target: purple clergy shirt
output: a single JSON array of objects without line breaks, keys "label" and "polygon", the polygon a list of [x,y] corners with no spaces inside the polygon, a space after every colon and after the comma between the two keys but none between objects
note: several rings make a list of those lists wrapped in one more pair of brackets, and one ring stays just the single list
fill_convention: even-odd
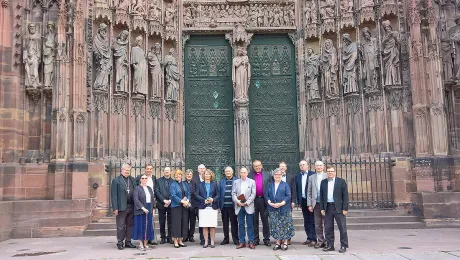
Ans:
[{"label": "purple clergy shirt", "polygon": [[263,189],[263,175],[260,173],[255,173],[254,176],[254,180],[256,184],[256,196],[264,196]]}]

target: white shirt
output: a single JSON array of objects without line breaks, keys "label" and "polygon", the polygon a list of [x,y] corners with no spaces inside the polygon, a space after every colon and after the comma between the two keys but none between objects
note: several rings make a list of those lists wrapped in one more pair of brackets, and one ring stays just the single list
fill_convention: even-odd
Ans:
[{"label": "white shirt", "polygon": [[200,182],[203,182],[204,180],[202,176],[200,175],[199,174]]},{"label": "white shirt", "polygon": [[283,175],[282,176],[282,181],[286,182],[286,177],[287,179],[286,174],[285,174]]},{"label": "white shirt", "polygon": [[143,187],[146,197],[146,203],[151,203],[151,198],[150,193],[147,186]]},{"label": "white shirt", "polygon": [[335,177],[331,180],[328,179],[328,189],[327,198],[327,202],[334,202],[333,194],[334,190],[335,181]]},{"label": "white shirt", "polygon": [[276,196],[276,194],[277,190],[279,186],[279,182],[277,185],[277,183],[273,183],[275,184],[275,190],[274,191]]},{"label": "white shirt", "polygon": [[306,199],[306,195],[305,193],[306,187],[305,187],[307,183],[308,177],[308,171],[303,174],[302,175],[302,198]]},{"label": "white shirt", "polygon": [[241,194],[245,194],[247,189],[247,179],[245,180],[241,179]]},{"label": "white shirt", "polygon": [[152,191],[154,189],[153,184],[153,179],[150,177],[148,177],[147,182],[147,186],[150,187],[151,187]]},{"label": "white shirt", "polygon": [[317,190],[318,192],[317,193],[319,197],[321,185],[321,182],[324,178],[325,173],[324,172],[322,173],[317,173]]}]

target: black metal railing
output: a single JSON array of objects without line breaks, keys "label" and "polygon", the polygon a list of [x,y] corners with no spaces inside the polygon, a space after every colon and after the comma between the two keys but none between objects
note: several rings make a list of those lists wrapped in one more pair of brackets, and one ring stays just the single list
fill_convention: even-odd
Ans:
[{"label": "black metal railing", "polygon": [[[345,179],[348,185],[350,208],[355,209],[369,209],[373,208],[384,209],[389,209],[394,208],[394,200],[392,182],[392,161],[390,157],[372,156],[354,157],[322,160],[325,165],[324,172],[326,172],[326,167],[333,166],[336,170],[338,177]],[[188,169],[183,161],[177,162],[162,162],[157,160],[135,161],[128,161],[121,160],[117,161],[109,161],[106,167],[108,182],[110,187],[112,179],[121,174],[121,168],[124,162],[131,164],[131,176],[136,177],[145,172],[145,168],[147,164],[151,164],[153,168],[153,175],[157,178],[161,177],[165,168],[169,167],[173,173],[177,169],[182,170],[185,179],[185,170]],[[242,164],[220,165],[206,165],[207,168],[212,170],[216,176],[216,180],[220,180],[224,175],[225,167],[229,166],[233,168],[235,175],[238,176],[241,167],[246,167],[249,171],[252,169],[250,160],[246,163]],[[298,174],[299,165],[288,165],[288,174]],[[271,171],[279,165],[273,163],[263,163],[264,169],[268,169]],[[308,159],[307,162],[311,171],[315,171],[315,165],[316,159]],[[109,190],[109,204],[111,207],[110,190]],[[196,173],[198,168],[195,166],[192,170]]]}]

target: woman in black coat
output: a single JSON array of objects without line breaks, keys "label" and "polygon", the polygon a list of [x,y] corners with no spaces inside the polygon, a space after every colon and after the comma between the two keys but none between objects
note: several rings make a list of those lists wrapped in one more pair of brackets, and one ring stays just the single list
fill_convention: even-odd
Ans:
[{"label": "woman in black coat", "polygon": [[134,214],[134,226],[132,235],[132,239],[140,241],[139,246],[139,250],[145,250],[148,248],[147,244],[149,240],[154,240],[153,219],[153,209],[154,193],[151,187],[150,188],[147,184],[148,177],[144,174],[140,179],[141,180],[140,185],[135,188],[133,196],[135,209]]}]

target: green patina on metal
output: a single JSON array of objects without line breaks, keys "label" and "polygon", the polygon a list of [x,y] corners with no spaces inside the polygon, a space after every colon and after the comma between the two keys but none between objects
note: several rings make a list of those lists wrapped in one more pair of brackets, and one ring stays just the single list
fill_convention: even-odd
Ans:
[{"label": "green patina on metal", "polygon": [[190,40],[186,42],[184,57],[184,71],[185,75],[184,82],[185,122],[185,137],[186,167],[195,170],[198,165],[202,163],[215,172],[219,179],[223,171],[222,165],[234,165],[234,135],[233,131],[234,119],[232,99],[233,95],[231,76],[231,70],[232,54],[230,44],[222,37],[207,37],[203,36],[197,37],[191,36]]},{"label": "green patina on metal", "polygon": [[279,161],[286,161],[291,170],[297,167],[299,159],[297,105],[295,63],[295,49],[292,43],[287,36],[263,36],[255,35],[248,48],[248,54],[252,69],[251,74],[251,84],[249,89],[250,113],[251,155],[253,159],[258,159],[262,161],[265,169],[272,169],[278,166]]}]

